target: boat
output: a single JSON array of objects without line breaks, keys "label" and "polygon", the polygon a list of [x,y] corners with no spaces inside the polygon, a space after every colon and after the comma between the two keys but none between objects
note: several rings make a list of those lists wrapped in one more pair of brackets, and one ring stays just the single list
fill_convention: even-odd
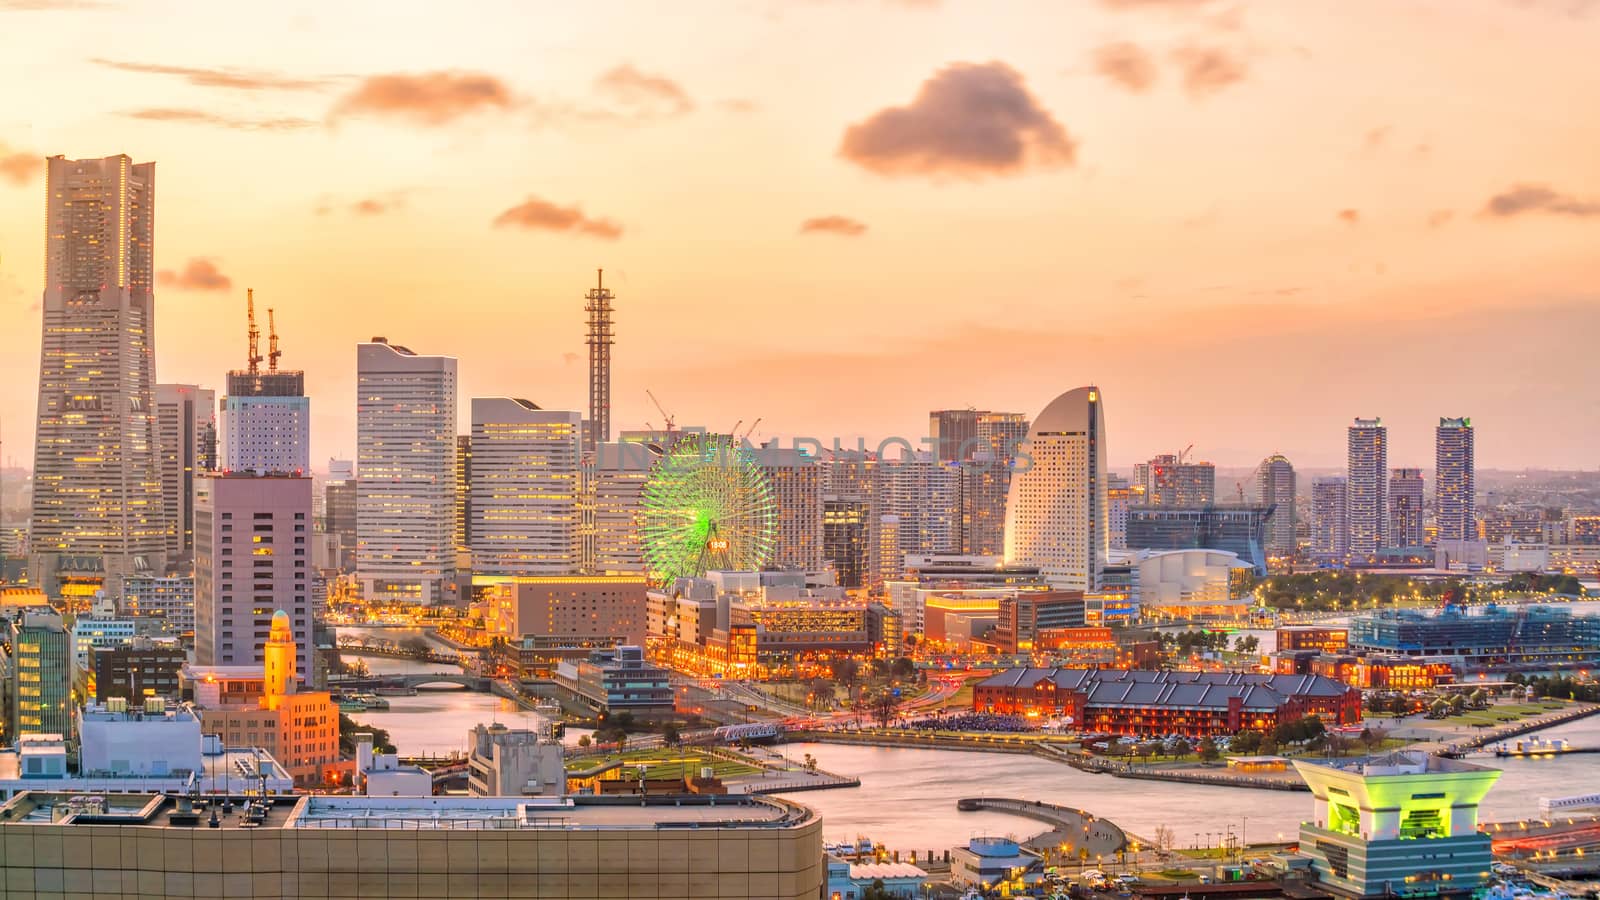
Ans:
[{"label": "boat", "polygon": [[374,694],[381,697],[404,696],[414,696],[418,693],[415,688],[404,686],[380,686],[374,690]]},{"label": "boat", "polygon": [[1563,739],[1530,738],[1517,740],[1507,744],[1503,743],[1497,746],[1494,752],[1497,757],[1519,757],[1542,756],[1571,752],[1573,748]]},{"label": "boat", "polygon": [[367,710],[379,710],[381,711],[390,709],[390,705],[389,701],[374,694],[361,694],[360,699],[366,706]]}]

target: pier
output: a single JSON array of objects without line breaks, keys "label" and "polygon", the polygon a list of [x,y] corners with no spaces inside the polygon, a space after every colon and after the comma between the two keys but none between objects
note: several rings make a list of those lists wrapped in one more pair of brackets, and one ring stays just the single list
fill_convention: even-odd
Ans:
[{"label": "pier", "polygon": [[1025,842],[1030,848],[1056,851],[1065,845],[1094,857],[1121,852],[1129,848],[1129,838],[1120,827],[1087,811],[1035,801],[1006,798],[966,798],[957,801],[957,809],[963,811],[990,810],[1034,819],[1051,825],[1052,829]]}]

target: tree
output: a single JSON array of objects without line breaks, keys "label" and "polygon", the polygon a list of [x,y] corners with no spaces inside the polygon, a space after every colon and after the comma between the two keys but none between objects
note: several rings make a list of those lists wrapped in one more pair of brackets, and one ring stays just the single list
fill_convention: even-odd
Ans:
[{"label": "tree", "polygon": [[1180,736],[1175,736],[1167,740],[1164,748],[1167,755],[1176,758],[1180,759],[1190,754],[1193,749],[1188,740]]},{"label": "tree", "polygon": [[1360,738],[1370,752],[1375,751],[1382,746],[1388,735],[1388,729],[1375,726],[1369,726],[1364,728]]},{"label": "tree", "polygon": [[1253,754],[1259,750],[1263,742],[1263,735],[1259,732],[1251,730],[1244,730],[1235,735],[1230,743],[1230,750],[1236,752],[1244,754]]},{"label": "tree", "polygon": [[917,670],[914,662],[909,657],[900,657],[893,661],[891,669],[893,676],[900,678],[908,678],[914,676]]},{"label": "tree", "polygon": [[828,679],[820,677],[812,681],[807,693],[807,703],[820,710],[826,710],[832,707],[835,694],[834,684]]},{"label": "tree", "polygon": [[882,879],[874,879],[863,891],[861,895],[861,900],[894,900],[894,895],[887,889]]},{"label": "tree", "polygon": [[1235,643],[1235,650],[1242,653],[1256,653],[1259,649],[1259,639],[1253,635],[1239,637]]},{"label": "tree", "polygon": [[1163,751],[1163,744],[1157,740],[1138,744],[1137,751],[1138,755],[1145,757],[1147,761]]},{"label": "tree", "polygon": [[663,743],[668,746],[678,746],[681,742],[681,735],[678,727],[674,724],[669,723],[663,728],[662,735]]},{"label": "tree", "polygon": [[587,748],[591,746],[593,742],[590,736],[586,734],[579,737],[577,743],[580,748]]},{"label": "tree", "polygon": [[396,748],[391,741],[387,730],[357,722],[341,712],[339,718],[339,737],[341,752],[354,754],[355,746],[353,735],[357,733],[368,733],[372,735],[374,751],[378,753],[396,753]]},{"label": "tree", "polygon": [[1156,849],[1163,851],[1170,852],[1175,842],[1175,834],[1173,829],[1166,825],[1158,825],[1155,830],[1154,839]]},{"label": "tree", "polygon": [[858,662],[851,658],[844,658],[833,661],[830,669],[833,679],[841,684],[852,685],[859,677],[860,666]]},{"label": "tree", "polygon": [[870,666],[874,678],[883,678],[888,676],[890,671],[890,666],[888,661],[882,658],[873,658],[870,662]]},{"label": "tree", "polygon": [[1219,750],[1214,740],[1210,737],[1206,737],[1199,743],[1199,752],[1201,759],[1208,762],[1213,761],[1219,758],[1220,754]]},{"label": "tree", "polygon": [[891,690],[886,689],[878,692],[871,700],[870,707],[872,714],[881,727],[886,727],[897,718],[900,705],[900,698]]}]

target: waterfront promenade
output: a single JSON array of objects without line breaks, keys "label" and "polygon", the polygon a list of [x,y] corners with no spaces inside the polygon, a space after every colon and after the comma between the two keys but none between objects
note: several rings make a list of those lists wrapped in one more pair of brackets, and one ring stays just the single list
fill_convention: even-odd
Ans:
[{"label": "waterfront promenade", "polygon": [[1129,848],[1129,836],[1118,826],[1087,811],[1031,800],[1004,798],[965,798],[957,802],[958,811],[988,810],[1007,813],[1042,821],[1052,826],[1050,830],[1024,842],[1027,848],[1059,854],[1074,854],[1081,859],[1096,858],[1117,853]]}]

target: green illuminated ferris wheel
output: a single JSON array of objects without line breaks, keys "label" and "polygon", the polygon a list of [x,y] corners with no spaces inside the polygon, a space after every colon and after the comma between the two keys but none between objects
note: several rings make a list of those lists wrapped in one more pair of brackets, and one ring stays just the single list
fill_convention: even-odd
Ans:
[{"label": "green illuminated ferris wheel", "polygon": [[712,570],[752,571],[761,569],[771,557],[776,531],[776,505],[771,483],[751,452],[722,439],[705,436],[688,436],[678,441],[656,461],[645,484],[640,530],[645,559],[652,581],[667,586],[680,577],[698,576]]}]

